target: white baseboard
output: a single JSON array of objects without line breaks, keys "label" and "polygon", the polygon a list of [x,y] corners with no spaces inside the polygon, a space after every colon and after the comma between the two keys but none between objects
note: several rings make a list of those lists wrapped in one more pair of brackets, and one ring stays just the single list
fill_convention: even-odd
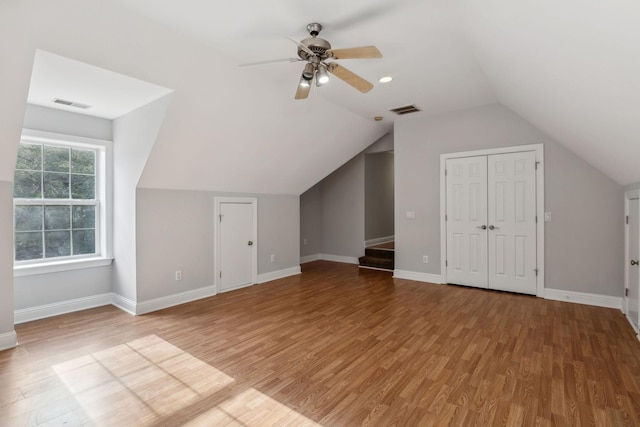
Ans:
[{"label": "white baseboard", "polygon": [[300,264],[306,263],[319,260],[323,260],[342,263],[355,264],[359,264],[359,259],[356,257],[352,257],[336,255],[326,254],[318,253],[320,254],[316,254],[305,256],[300,258]]},{"label": "white baseboard", "polygon": [[17,345],[17,336],[15,331],[11,331],[6,333],[0,334],[0,351],[5,350],[16,347]]},{"label": "white baseboard", "polygon": [[442,279],[440,275],[409,271],[395,269],[393,276],[395,278],[404,279],[437,284],[442,284]]},{"label": "white baseboard", "polygon": [[628,321],[628,323],[629,323],[636,334],[639,334],[639,338],[640,336],[640,332],[638,328],[632,321],[626,313],[625,312],[625,317]]},{"label": "white baseboard", "polygon": [[217,295],[216,286],[209,286],[201,288],[150,300],[136,303],[135,314],[137,315],[141,315],[193,301]]},{"label": "white baseboard", "polygon": [[370,270],[383,271],[388,272],[392,272],[392,270],[383,268],[374,267],[359,265],[360,270],[361,269]]},{"label": "white baseboard", "polygon": [[391,236],[382,237],[366,240],[365,243],[365,247],[367,247],[395,241],[395,236],[393,235]]},{"label": "white baseboard", "polygon": [[323,260],[342,263],[353,264],[359,264],[359,259],[356,257],[342,256],[338,255],[324,254],[320,254],[322,260]]},{"label": "white baseboard", "polygon": [[617,297],[595,294],[569,291],[545,288],[544,293],[544,298],[552,300],[569,302],[595,306],[622,310],[622,304],[623,300],[621,297]]},{"label": "white baseboard", "polygon": [[300,264],[302,264],[314,261],[321,260],[321,254],[315,254],[311,255],[300,257]]},{"label": "white baseboard", "polygon": [[55,316],[88,309],[112,304],[112,292],[98,295],[55,303],[23,309],[14,310],[14,323],[18,324],[32,321]]},{"label": "white baseboard", "polygon": [[301,274],[301,270],[300,266],[296,266],[291,268],[275,271],[258,275],[257,282],[259,284],[279,279],[299,274]]},{"label": "white baseboard", "polygon": [[132,315],[136,315],[136,302],[113,292],[112,297],[112,305]]}]

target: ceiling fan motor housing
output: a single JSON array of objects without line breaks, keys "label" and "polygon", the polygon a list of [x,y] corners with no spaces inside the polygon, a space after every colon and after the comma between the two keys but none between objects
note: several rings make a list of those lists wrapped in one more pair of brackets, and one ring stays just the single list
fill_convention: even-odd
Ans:
[{"label": "ceiling fan motor housing", "polygon": [[[326,52],[332,48],[329,42],[321,38],[317,37],[303,39],[300,43],[304,45],[322,60],[327,58]],[[301,59],[306,60],[311,60],[311,55],[307,52],[299,48],[298,51],[298,55]]]}]

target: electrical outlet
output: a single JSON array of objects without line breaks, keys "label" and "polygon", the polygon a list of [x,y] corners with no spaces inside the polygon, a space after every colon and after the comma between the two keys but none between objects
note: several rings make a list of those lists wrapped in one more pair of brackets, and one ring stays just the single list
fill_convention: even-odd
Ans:
[{"label": "electrical outlet", "polygon": [[546,222],[550,222],[551,220],[551,212],[545,212],[544,215],[544,221]]},{"label": "electrical outlet", "polygon": [[303,241],[303,245],[307,245],[308,241],[307,238],[304,238]]},{"label": "electrical outlet", "polygon": [[182,271],[180,270],[176,270],[175,273],[175,280],[178,281],[182,280]]},{"label": "electrical outlet", "polygon": [[405,214],[405,218],[408,219],[414,219],[416,218],[416,214],[415,211],[406,211]]},{"label": "electrical outlet", "polygon": [[275,263],[276,259],[276,255],[275,254],[271,254],[270,257],[270,261],[271,263]]},{"label": "electrical outlet", "polygon": [[427,264],[429,262],[428,257],[429,256],[424,255],[423,258],[423,263]]}]

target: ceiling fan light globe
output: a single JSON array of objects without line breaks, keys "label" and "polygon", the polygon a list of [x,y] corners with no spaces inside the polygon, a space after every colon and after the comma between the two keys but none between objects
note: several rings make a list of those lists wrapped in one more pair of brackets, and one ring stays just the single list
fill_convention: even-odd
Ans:
[{"label": "ceiling fan light globe", "polygon": [[303,78],[309,81],[313,80],[314,72],[315,71],[313,66],[311,63],[307,63],[304,68],[302,75]]},{"label": "ceiling fan light globe", "polygon": [[307,80],[304,76],[302,77],[301,78],[299,84],[300,87],[304,87],[305,88],[310,87],[310,80]]},{"label": "ceiling fan light globe", "polygon": [[321,86],[325,84],[329,81],[329,77],[326,66],[321,64],[318,67],[316,77],[316,84],[317,86]]}]

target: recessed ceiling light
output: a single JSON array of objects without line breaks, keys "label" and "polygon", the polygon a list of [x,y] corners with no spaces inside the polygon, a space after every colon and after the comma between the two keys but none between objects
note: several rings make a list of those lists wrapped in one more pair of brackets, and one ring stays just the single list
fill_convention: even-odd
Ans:
[{"label": "recessed ceiling light", "polygon": [[384,76],[379,79],[379,82],[383,83],[387,83],[393,80],[394,79],[390,76]]}]

